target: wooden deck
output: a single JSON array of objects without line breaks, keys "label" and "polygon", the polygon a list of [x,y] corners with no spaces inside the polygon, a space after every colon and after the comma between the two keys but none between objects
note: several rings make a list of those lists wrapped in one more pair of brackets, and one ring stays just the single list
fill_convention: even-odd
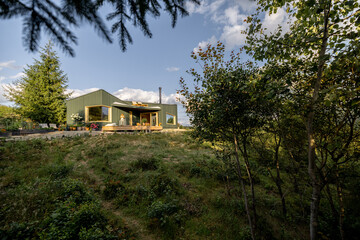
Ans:
[{"label": "wooden deck", "polygon": [[102,129],[103,132],[110,131],[142,131],[146,130],[155,131],[160,131],[164,128],[160,126],[132,126],[128,125],[130,126],[103,126]]}]

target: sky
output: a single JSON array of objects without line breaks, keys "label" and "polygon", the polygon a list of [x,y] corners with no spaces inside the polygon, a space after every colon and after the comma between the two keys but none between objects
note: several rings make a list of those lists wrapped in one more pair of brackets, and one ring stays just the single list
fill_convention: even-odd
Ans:
[{"label": "sky", "polygon": [[[197,65],[190,57],[191,52],[201,47],[221,41],[225,44],[227,51],[236,50],[245,44],[245,35],[240,33],[247,28],[244,19],[255,11],[256,5],[254,1],[242,0],[211,0],[201,1],[201,5],[186,4],[190,15],[179,19],[175,28],[171,28],[171,17],[166,13],[162,13],[158,19],[149,18],[150,29],[153,35],[152,39],[146,38],[140,30],[129,25],[127,26],[133,39],[133,44],[128,46],[127,52],[122,52],[115,36],[113,44],[109,44],[99,37],[91,26],[84,24],[73,31],[78,38],[78,45],[72,45],[77,56],[73,57],[65,54],[55,45],[54,49],[60,58],[61,68],[67,75],[69,91],[73,92],[74,97],[99,89],[103,89],[123,100],[129,100],[147,102],[158,102],[158,88],[162,86],[162,103],[178,104],[178,122],[183,125],[189,125],[189,119],[180,103],[176,102],[177,95],[176,90],[180,88],[179,81],[182,76],[189,84],[193,79],[185,71]],[[13,105],[4,96],[3,86],[10,84],[22,76],[24,67],[33,64],[35,59],[39,59],[39,52],[31,53],[25,50],[22,40],[22,19],[0,20],[0,104]],[[287,28],[287,13],[281,8],[276,14],[263,16],[263,23],[270,33],[279,25]],[[50,38],[43,33],[40,46],[44,46]],[[106,6],[101,12],[104,17],[108,10]]]}]

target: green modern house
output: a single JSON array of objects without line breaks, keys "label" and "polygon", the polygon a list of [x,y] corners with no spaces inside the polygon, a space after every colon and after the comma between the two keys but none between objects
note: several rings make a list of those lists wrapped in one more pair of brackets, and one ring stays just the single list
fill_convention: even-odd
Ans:
[{"label": "green modern house", "polygon": [[128,130],[140,130],[144,128],[152,130],[157,130],[177,128],[177,104],[146,103],[131,101],[124,101],[101,89],[75,98],[73,98],[68,100],[66,104],[67,106],[67,123],[71,125],[75,123],[71,116],[73,114],[79,114],[86,123],[90,123],[94,122],[102,126],[103,130],[115,131]]}]

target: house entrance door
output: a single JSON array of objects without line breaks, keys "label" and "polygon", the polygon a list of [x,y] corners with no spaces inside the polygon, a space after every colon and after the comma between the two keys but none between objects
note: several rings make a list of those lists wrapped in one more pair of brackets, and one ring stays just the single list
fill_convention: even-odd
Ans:
[{"label": "house entrance door", "polygon": [[150,125],[153,126],[157,126],[157,114],[150,114],[151,118],[151,122]]},{"label": "house entrance door", "polygon": [[147,123],[151,126],[157,126],[159,125],[158,114],[157,112],[152,112],[150,113],[141,113],[140,116],[140,122],[142,122],[144,118],[145,120],[146,118],[146,123]]}]

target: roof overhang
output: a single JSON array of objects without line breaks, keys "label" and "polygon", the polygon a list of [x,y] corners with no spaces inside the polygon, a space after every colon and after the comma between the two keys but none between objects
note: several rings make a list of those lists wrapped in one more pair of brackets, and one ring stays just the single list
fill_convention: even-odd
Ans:
[{"label": "roof overhang", "polygon": [[160,111],[161,109],[161,107],[157,106],[153,107],[149,107],[137,106],[124,103],[118,102],[114,102],[113,101],[112,106],[124,109],[131,110],[135,110],[141,112],[145,112]]}]

